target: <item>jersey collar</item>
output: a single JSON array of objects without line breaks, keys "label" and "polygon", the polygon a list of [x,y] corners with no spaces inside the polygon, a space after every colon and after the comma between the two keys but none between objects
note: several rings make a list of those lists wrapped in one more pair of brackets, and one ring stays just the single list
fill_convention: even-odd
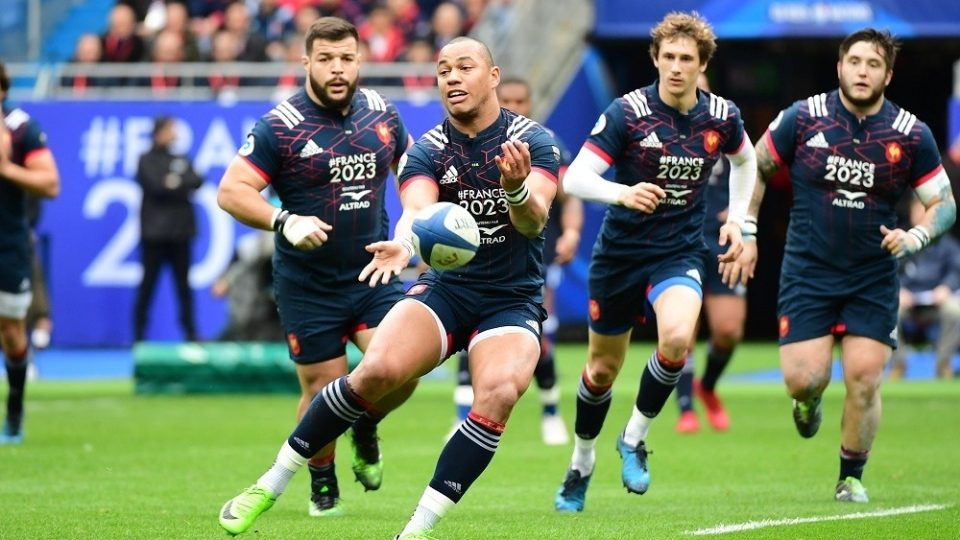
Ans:
[{"label": "jersey collar", "polygon": [[507,111],[501,107],[499,116],[491,125],[478,132],[476,136],[472,138],[456,129],[451,122],[447,118],[446,122],[449,128],[450,135],[452,139],[464,141],[472,141],[484,139],[489,135],[501,130],[507,122]]}]

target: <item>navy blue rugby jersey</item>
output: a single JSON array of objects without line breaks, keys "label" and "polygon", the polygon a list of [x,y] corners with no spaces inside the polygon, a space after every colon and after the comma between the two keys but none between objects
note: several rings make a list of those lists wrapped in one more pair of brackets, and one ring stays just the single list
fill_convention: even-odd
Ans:
[{"label": "navy blue rugby jersey", "polygon": [[389,222],[384,203],[386,181],[392,164],[397,163],[412,139],[394,106],[373,90],[358,88],[346,117],[337,111],[321,107],[311,100],[304,89],[277,106],[258,120],[239,152],[275,190],[284,209],[296,214],[315,216],[332,226],[328,241],[319,248],[309,251],[298,250],[281,235],[276,235],[277,256],[294,263],[294,269],[307,270],[318,278],[328,282],[356,281],[358,273],[370,261],[371,255],[363,249],[369,243],[386,239],[389,234]]},{"label": "navy blue rugby jersey", "polygon": [[846,271],[895,269],[895,258],[881,247],[881,224],[893,229],[896,225],[895,205],[907,188],[917,187],[937,175],[942,169],[939,153],[929,128],[912,114],[886,99],[880,111],[861,121],[843,106],[837,90],[798,101],[777,116],[763,137],[763,142],[777,163],[788,165],[794,193],[785,253],[795,262]]},{"label": "navy blue rugby jersey", "polygon": [[668,195],[651,215],[617,205],[609,206],[594,248],[595,255],[634,260],[647,260],[669,254],[704,248],[703,229],[705,206],[703,193],[714,165],[723,153],[736,153],[747,140],[738,108],[731,101],[699,90],[697,104],[685,115],[661,101],[656,82],[649,86],[635,90],[613,101],[599,118],[583,146],[615,167],[614,181],[628,185],[644,182],[658,184]]},{"label": "navy blue rugby jersey", "polygon": [[502,153],[500,146],[508,140],[518,140],[529,144],[532,168],[556,181],[560,165],[560,151],[551,135],[537,122],[502,108],[498,120],[472,138],[454,129],[448,120],[425,133],[406,154],[399,174],[402,191],[412,182],[423,180],[435,183],[439,191],[439,201],[459,204],[472,214],[480,227],[481,245],[473,260],[459,269],[439,273],[439,281],[448,283],[474,285],[527,294],[539,295],[544,279],[544,267],[542,257],[544,235],[531,239],[517,231],[510,220],[508,203],[500,183],[500,172],[493,158]]},{"label": "navy blue rugby jersey", "polygon": [[[26,192],[18,186],[4,179],[0,179],[0,264],[18,268],[29,268],[31,250],[26,199]],[[22,167],[35,152],[47,152],[46,137],[36,122],[23,109],[15,108],[8,111],[3,111],[5,124],[10,136],[11,161]]]},{"label": "navy blue rugby jersey", "polygon": [[[564,204],[558,195],[551,204],[548,221],[544,230],[545,239],[543,255],[543,260],[546,265],[552,264],[556,255],[555,246],[557,240],[562,233],[562,212]],[[550,128],[543,126],[546,131],[553,137],[561,156],[560,163],[560,174],[557,176],[561,178],[565,170],[572,162],[572,157],[569,150],[560,138]]]},{"label": "navy blue rugby jersey", "polygon": [[729,186],[730,164],[726,157],[721,157],[712,168],[708,180],[706,190],[706,204],[704,224],[704,235],[712,235],[714,243],[717,240],[720,228],[723,224],[717,217],[720,212],[729,209]]}]

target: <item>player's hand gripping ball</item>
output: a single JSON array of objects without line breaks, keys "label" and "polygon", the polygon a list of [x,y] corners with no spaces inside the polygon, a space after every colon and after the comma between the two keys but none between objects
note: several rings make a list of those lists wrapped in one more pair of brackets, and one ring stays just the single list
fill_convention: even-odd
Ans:
[{"label": "player's hand gripping ball", "polygon": [[480,235],[477,223],[471,214],[459,205],[447,202],[438,202],[421,209],[415,217],[412,226],[412,238],[415,250],[422,260],[435,269],[441,271],[458,268],[468,263],[475,255],[480,243]]}]

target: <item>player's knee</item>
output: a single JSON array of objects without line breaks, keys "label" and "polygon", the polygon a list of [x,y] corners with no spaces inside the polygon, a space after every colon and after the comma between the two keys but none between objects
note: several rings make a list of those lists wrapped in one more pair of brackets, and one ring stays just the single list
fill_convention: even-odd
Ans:
[{"label": "player's knee", "polygon": [[664,329],[660,338],[658,348],[667,358],[678,361],[685,358],[691,342],[691,336],[693,332],[693,326],[684,324],[678,324],[668,328]]},{"label": "player's knee", "polygon": [[605,387],[613,384],[619,372],[620,361],[615,356],[611,355],[593,354],[590,358],[586,369],[588,378],[590,383],[596,386]]},{"label": "player's knee", "polygon": [[374,358],[365,357],[363,362],[352,372],[349,379],[351,388],[366,399],[376,401],[399,388],[410,381],[410,374],[400,366],[391,363],[378,361]]},{"label": "player's knee", "polygon": [[739,321],[733,321],[723,320],[716,323],[711,331],[711,340],[716,347],[726,350],[731,350],[742,340],[743,334],[743,329]]},{"label": "player's knee", "polygon": [[503,381],[499,384],[484,385],[476,389],[474,400],[474,409],[495,412],[493,416],[507,415],[518,401],[523,392],[524,388],[519,388],[518,386],[507,381]]},{"label": "player's knee", "polygon": [[829,377],[809,370],[784,370],[784,379],[789,395],[795,399],[802,400],[806,400],[820,395],[829,383]]}]

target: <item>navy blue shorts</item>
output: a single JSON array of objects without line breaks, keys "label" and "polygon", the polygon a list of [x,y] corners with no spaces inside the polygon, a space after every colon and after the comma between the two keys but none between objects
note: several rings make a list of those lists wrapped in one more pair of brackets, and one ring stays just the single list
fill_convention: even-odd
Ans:
[{"label": "navy blue shorts", "polygon": [[722,277],[718,270],[719,266],[717,257],[726,252],[729,246],[720,246],[717,234],[710,233],[705,235],[705,242],[708,248],[708,253],[705,259],[704,286],[706,295],[730,295],[745,298],[747,289],[740,281],[732,289],[722,282]]},{"label": "navy blue shorts", "polygon": [[311,364],[329,360],[345,355],[347,340],[358,331],[377,327],[394,303],[403,296],[402,284],[396,279],[386,285],[381,285],[371,288],[364,282],[341,284],[335,287],[324,287],[306,280],[295,280],[274,272],[274,288],[282,327],[287,339],[290,358],[299,364]]},{"label": "navy blue shorts", "polygon": [[468,349],[476,343],[488,337],[522,331],[528,331],[539,345],[541,334],[541,326],[547,315],[542,305],[542,298],[538,295],[526,295],[465,286],[460,284],[454,285],[440,281],[430,272],[424,274],[407,290],[406,297],[419,301],[432,310],[442,328],[443,339],[440,361],[444,360],[459,350]]},{"label": "navy blue shorts", "polygon": [[779,341],[781,345],[812,339],[836,333],[843,333],[871,338],[895,348],[897,344],[897,322],[899,281],[895,272],[847,273],[801,269],[789,257],[785,257],[781,274],[778,299]]},{"label": "navy blue shorts", "polygon": [[617,335],[625,332],[652,315],[652,305],[663,290],[674,285],[689,286],[702,296],[702,276],[704,272],[704,250],[693,250],[689,252],[670,255],[658,261],[643,264],[626,260],[594,255],[589,268],[589,326],[595,333],[606,335]]}]

